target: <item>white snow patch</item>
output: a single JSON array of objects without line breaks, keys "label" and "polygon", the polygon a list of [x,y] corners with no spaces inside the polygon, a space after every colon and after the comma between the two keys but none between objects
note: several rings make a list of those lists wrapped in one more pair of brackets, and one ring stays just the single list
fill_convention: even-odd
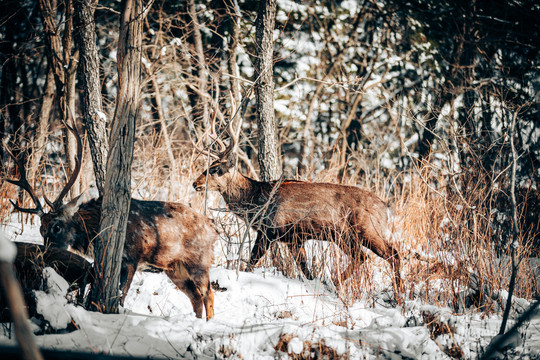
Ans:
[{"label": "white snow patch", "polygon": [[0,230],[0,261],[4,262],[11,263],[13,262],[16,256],[17,250],[14,244],[12,243],[4,232]]},{"label": "white snow patch", "polygon": [[[223,290],[215,292],[215,317],[208,322],[195,317],[189,299],[162,273],[136,273],[121,314],[107,315],[88,311],[68,303],[66,299],[68,284],[51,269],[45,269],[48,287],[46,292],[36,292],[38,311],[57,330],[62,330],[73,320],[78,330],[69,333],[40,335],[36,337],[38,347],[157,358],[281,358],[288,354],[278,353],[274,348],[283,333],[292,336],[285,350],[291,355],[303,353],[305,344],[316,346],[323,344],[346,358],[386,358],[449,359],[443,349],[454,344],[460,348],[467,359],[478,358],[499,329],[502,314],[484,315],[475,311],[465,314],[454,314],[451,309],[424,303],[418,299],[406,300],[402,307],[383,301],[392,284],[383,280],[383,271],[375,271],[373,296],[347,304],[331,289],[319,279],[309,281],[287,278],[273,269],[256,269],[253,274],[212,267],[209,278]],[[519,338],[511,338],[512,352],[504,355],[512,359],[540,357],[540,317],[537,313],[520,332]],[[432,340],[430,330],[422,316],[426,313],[433,314],[443,323],[454,329],[453,334],[443,334]],[[334,262],[334,266],[343,266],[330,251],[334,246],[314,241],[307,247],[310,253],[328,253],[328,262]],[[515,301],[516,311],[511,312],[511,324],[529,303],[522,298]],[[0,331],[0,344],[14,345],[16,341]],[[26,226],[20,237],[29,239],[27,232],[34,234],[36,226]],[[435,254],[446,262],[457,261],[449,255]],[[500,298],[504,299],[508,294],[500,290]],[[439,284],[433,283],[431,288],[436,289]]]}]

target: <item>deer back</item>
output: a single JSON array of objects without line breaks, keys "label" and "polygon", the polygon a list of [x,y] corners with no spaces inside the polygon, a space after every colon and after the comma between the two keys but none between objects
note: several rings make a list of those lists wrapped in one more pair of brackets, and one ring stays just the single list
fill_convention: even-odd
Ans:
[{"label": "deer back", "polygon": [[[132,199],[128,221],[124,251],[124,261],[134,264],[143,262],[162,269],[172,269],[180,258],[187,267],[191,264],[201,263],[210,265],[213,260],[213,253],[208,251],[217,237],[213,223],[210,219],[197,213],[190,208],[182,204],[157,201],[145,201]],[[90,244],[98,239],[99,224],[101,215],[101,197],[82,204],[76,211],[70,210],[69,203],[57,212],[46,214],[42,217],[41,231],[46,243],[54,247],[63,248],[70,248],[88,254]]]},{"label": "deer back", "polygon": [[325,183],[283,182],[276,193],[276,205],[273,217],[273,226],[286,227],[290,224],[319,231],[334,226],[353,226],[357,232],[367,227],[378,226],[387,223],[387,206],[381,199],[371,192],[352,186],[340,185]]}]

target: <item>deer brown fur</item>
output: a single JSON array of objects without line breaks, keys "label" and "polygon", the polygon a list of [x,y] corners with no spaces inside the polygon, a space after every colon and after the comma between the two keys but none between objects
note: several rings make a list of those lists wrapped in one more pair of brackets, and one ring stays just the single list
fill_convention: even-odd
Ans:
[{"label": "deer brown fur", "polygon": [[[183,204],[157,201],[146,201],[131,199],[122,263],[120,284],[123,292],[121,302],[123,303],[137,267],[143,270],[149,268],[158,269],[165,272],[175,285],[189,297],[197,317],[202,318],[204,305],[207,320],[214,316],[213,304],[214,297],[209,278],[209,270],[213,262],[213,245],[218,236],[212,221]],[[41,220],[40,231],[44,239],[45,245],[77,251],[92,256],[92,241],[107,241],[98,235],[101,215],[101,197],[81,204],[80,196],[63,205],[62,200],[80,172],[81,142],[76,130],[69,128],[76,136],[78,144],[78,159],[76,168],[60,195],[54,202],[46,201],[53,210],[46,214],[26,178],[23,164],[11,154],[20,170],[20,180],[5,179],[28,192],[36,205],[35,209],[24,209],[13,203],[17,210],[38,215]]]},{"label": "deer brown fur", "polygon": [[[371,192],[356,187],[324,183],[314,183],[291,181],[259,182],[242,175],[236,168],[234,155],[230,154],[230,146],[211,166],[196,179],[193,185],[197,191],[208,190],[219,191],[233,213],[248,221],[257,231],[257,238],[251,254],[248,269],[253,268],[264,254],[272,241],[281,241],[287,243],[293,252],[300,247],[299,255],[301,267],[307,277],[312,278],[305,263],[305,252],[301,247],[305,240],[314,239],[334,241],[347,254],[358,260],[364,260],[363,246],[389,262],[394,272],[394,286],[399,292],[400,286],[400,258],[397,251],[388,240],[385,233],[388,229],[388,207],[381,199]],[[343,275],[348,276],[353,270],[350,265]]]},{"label": "deer brown fur", "polygon": [[[213,317],[213,293],[210,285],[209,270],[213,262],[213,245],[218,236],[211,220],[183,204],[157,201],[145,201],[132,199],[130,207],[122,264],[120,284],[123,292],[121,300],[124,300],[137,268],[144,270],[149,268],[164,271],[177,287],[189,297],[197,317],[202,318],[204,305],[207,320]],[[40,230],[46,244],[54,247],[74,250],[91,256],[91,242],[96,241],[107,241],[98,236],[101,207],[101,197],[79,205],[76,199],[53,212],[43,215]]]}]

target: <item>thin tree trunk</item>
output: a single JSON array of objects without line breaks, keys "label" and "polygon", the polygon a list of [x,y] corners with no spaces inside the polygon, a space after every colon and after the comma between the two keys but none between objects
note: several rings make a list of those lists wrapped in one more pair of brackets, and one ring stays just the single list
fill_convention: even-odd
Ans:
[{"label": "thin tree trunk", "polygon": [[517,257],[517,250],[519,246],[518,237],[519,233],[517,213],[517,206],[515,194],[516,180],[517,159],[518,157],[514,141],[516,121],[519,111],[520,110],[516,110],[513,116],[509,133],[512,159],[511,176],[511,191],[512,221],[513,225],[512,230],[512,242],[510,242],[512,271],[510,281],[509,283],[508,296],[499,333],[499,335],[504,334],[512,303],[512,298],[515,286],[515,282],[519,264]]},{"label": "thin tree trunk", "polygon": [[103,111],[100,79],[99,74],[99,58],[97,44],[94,14],[98,0],[77,0],[75,3],[75,19],[78,30],[75,35],[80,49],[79,76],[80,85],[83,91],[81,95],[81,100],[83,121],[88,137],[90,152],[92,156],[94,173],[97,187],[100,195],[103,195],[103,190],[105,182],[105,168],[107,159],[108,147],[108,142],[106,128],[106,118]]},{"label": "thin tree trunk", "polygon": [[50,66],[47,74],[45,88],[42,97],[42,101],[38,119],[38,126],[36,130],[36,134],[32,153],[30,159],[28,174],[37,174],[38,170],[45,148],[48,133],[49,121],[53,108],[53,104],[55,96],[54,91],[55,85],[53,72]]},{"label": "thin tree trunk", "polygon": [[[39,2],[45,33],[45,37],[48,48],[48,56],[54,75],[56,86],[56,95],[60,104],[61,118],[65,123],[69,123],[69,119],[74,117],[75,111],[75,71],[78,58],[77,53],[72,54],[73,8],[72,0],[66,0],[65,5],[65,17],[64,32],[61,39],[58,31],[57,16],[57,0],[40,0]],[[75,166],[75,140],[68,130],[64,129],[64,147],[68,163],[68,167],[66,176],[68,179]],[[79,192],[79,185],[75,183],[71,190],[72,194]]]},{"label": "thin tree trunk", "polygon": [[[229,79],[231,88],[230,98],[231,104],[231,120],[230,128],[233,129],[234,134],[230,135],[239,140],[243,119],[241,90],[239,81],[240,77],[238,64],[237,61],[237,54],[240,37],[240,26],[241,14],[239,5],[237,0],[233,0],[227,5],[228,9],[227,11],[231,24],[231,33],[229,39],[228,67],[230,75]],[[251,162],[244,152],[238,147],[237,150],[238,158],[243,161],[250,170],[251,176],[257,177]]]},{"label": "thin tree trunk", "polygon": [[140,106],[140,80],[143,16],[142,0],[123,0],[117,58],[119,79],[117,104],[111,132],[111,137],[102,207],[99,238],[94,243],[94,251],[96,271],[96,285],[92,296],[93,304],[100,310],[107,313],[117,313],[119,302],[119,282],[126,231],[130,207],[131,193],[130,185],[136,122]]},{"label": "thin tree trunk", "polygon": [[194,92],[197,100],[193,107],[195,107],[192,113],[195,123],[199,123],[208,124],[209,120],[209,115],[208,102],[206,98],[207,92],[208,73],[207,66],[204,55],[204,51],[201,33],[194,0],[188,0],[188,13],[192,22],[195,51],[194,57],[196,62],[194,66],[197,70],[198,78],[198,88]]},{"label": "thin tree trunk", "polygon": [[[65,100],[67,108],[66,111],[66,123],[71,123],[67,120],[71,119],[73,126],[76,126],[76,94],[75,90],[78,59],[78,52],[69,57],[69,67],[66,71],[66,87]],[[76,140],[73,134],[66,128],[64,128],[66,139],[66,158],[68,159],[69,171],[69,176],[71,176],[71,171],[76,167]],[[81,191],[81,184],[84,178],[81,174],[78,181],[75,182],[70,190],[72,197],[78,196]]]},{"label": "thin tree trunk", "polygon": [[172,142],[169,135],[162,104],[162,100],[159,85],[157,79],[155,75],[152,70],[152,74],[150,74],[151,82],[154,95],[156,110],[166,150],[170,165],[170,178],[169,182],[170,190],[170,194],[176,194],[177,188],[176,190],[177,177],[179,173],[177,163],[175,159],[172,146]]},{"label": "thin tree trunk", "polygon": [[[235,112],[240,106],[241,99],[239,79],[240,76],[237,61],[237,52],[240,34],[240,23],[241,15],[239,6],[237,0],[233,0],[228,10],[229,15],[231,19],[231,30],[228,59],[228,65],[230,74],[231,92],[232,100],[235,105],[234,108]],[[233,125],[233,129],[237,129],[237,126]]]},{"label": "thin tree trunk", "polygon": [[275,21],[277,2],[276,0],[261,0],[258,14],[256,22],[256,43],[257,49],[255,65],[255,73],[256,77],[255,86],[257,105],[258,138],[259,150],[259,163],[261,170],[261,177],[263,181],[277,180],[281,175],[281,167],[278,134],[274,111],[274,92],[273,69],[273,33],[275,25]]}]

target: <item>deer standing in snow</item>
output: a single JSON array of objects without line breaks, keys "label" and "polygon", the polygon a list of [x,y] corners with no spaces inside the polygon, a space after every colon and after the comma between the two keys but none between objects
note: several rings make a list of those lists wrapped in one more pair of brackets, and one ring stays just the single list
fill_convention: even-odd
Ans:
[{"label": "deer standing in snow", "polygon": [[[286,242],[293,253],[297,252],[297,258],[303,271],[307,278],[312,278],[307,268],[305,251],[302,247],[304,241],[312,239],[327,240],[336,243],[343,251],[354,259],[363,261],[365,256],[361,248],[366,247],[382,258],[388,261],[393,271],[394,288],[399,292],[401,284],[400,273],[400,258],[397,251],[388,240],[385,233],[388,228],[388,206],[373,193],[353,186],[338,185],[329,183],[313,183],[298,181],[285,181],[263,182],[254,180],[243,175],[237,170],[236,157],[233,150],[236,140],[231,135],[231,143],[225,150],[217,154],[208,151],[198,150],[216,160],[192,183],[196,191],[217,191],[221,194],[231,211],[239,217],[247,219],[257,232],[257,236],[248,265],[248,270],[252,269],[265,253],[272,241]],[[353,272],[354,260],[343,273],[344,279]]]},{"label": "deer standing in snow", "polygon": [[[209,270],[213,262],[213,245],[218,236],[212,221],[183,204],[157,201],[147,201],[132,199],[130,207],[121,271],[120,283],[122,291],[122,304],[138,267],[143,270],[150,268],[164,271],[177,287],[189,297],[197,317],[202,318],[204,305],[207,321],[214,316],[213,304],[214,297],[209,278]],[[57,198],[52,202],[44,198],[51,209],[47,214],[27,180],[23,164],[8,150],[20,170],[20,180],[6,179],[6,181],[21,187],[29,194],[36,207],[31,209],[23,208],[12,202],[13,206],[19,211],[38,215],[41,220],[40,232],[44,239],[45,245],[77,251],[92,256],[92,242],[100,237],[98,233],[101,214],[101,197],[82,203],[80,195],[64,205],[62,200],[76,180],[81,169],[82,145],[77,130],[67,126],[77,139],[77,156],[75,168],[69,180]]]}]

